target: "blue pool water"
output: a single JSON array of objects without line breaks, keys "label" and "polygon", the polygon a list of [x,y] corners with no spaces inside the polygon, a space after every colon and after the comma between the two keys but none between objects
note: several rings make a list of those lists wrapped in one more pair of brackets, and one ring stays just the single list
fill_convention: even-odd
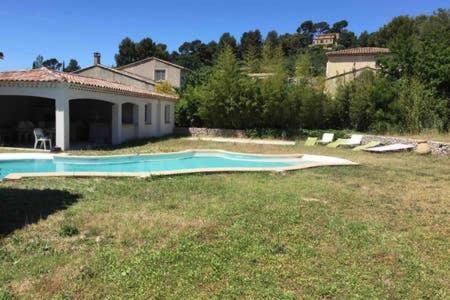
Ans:
[{"label": "blue pool water", "polygon": [[131,173],[171,171],[182,170],[193,170],[203,168],[213,169],[230,168],[280,168],[303,164],[308,162],[300,158],[292,157],[261,156],[241,154],[214,152],[199,152],[194,152],[177,153],[169,154],[147,155],[114,156],[110,157],[82,157],[58,156],[48,159],[28,159],[0,160],[0,180],[9,174],[16,173],[64,172],[80,172]]}]

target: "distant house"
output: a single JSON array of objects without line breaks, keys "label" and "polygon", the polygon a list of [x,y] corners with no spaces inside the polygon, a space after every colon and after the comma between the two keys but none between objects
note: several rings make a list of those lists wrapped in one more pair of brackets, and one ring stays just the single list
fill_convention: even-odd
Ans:
[{"label": "distant house", "polygon": [[34,141],[33,130],[41,127],[51,138],[54,144],[64,150],[78,146],[110,144],[119,144],[129,140],[163,136],[172,134],[175,124],[175,105],[178,100],[178,96],[155,92],[155,85],[159,81],[167,80],[174,87],[180,86],[182,67],[156,58],[149,58],[118,68],[113,68],[102,65],[99,53],[94,53],[94,65],[72,73],[64,73],[44,68],[31,70],[4,72],[0,72],[0,144],[32,145]]},{"label": "distant house", "polygon": [[337,46],[337,42],[339,39],[339,33],[328,33],[324,34],[321,34],[315,37],[314,37],[313,41],[312,46],[319,46],[326,49],[332,49],[336,44]]},{"label": "distant house", "polygon": [[365,70],[371,70],[376,71],[378,67],[376,62],[379,55],[385,55],[390,53],[390,50],[386,48],[366,47],[362,47],[358,48],[353,48],[330,52],[326,53],[328,60],[326,68],[326,81],[325,86],[327,93],[334,94],[339,85],[352,80],[362,72]]}]

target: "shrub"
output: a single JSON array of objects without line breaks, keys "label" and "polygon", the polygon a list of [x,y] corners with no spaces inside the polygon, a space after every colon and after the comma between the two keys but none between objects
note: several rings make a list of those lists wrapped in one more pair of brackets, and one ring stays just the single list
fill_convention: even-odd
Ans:
[{"label": "shrub", "polygon": [[335,108],[335,117],[339,116],[341,128],[349,128],[361,131],[371,131],[384,132],[391,128],[392,124],[395,124],[395,115],[393,112],[393,104],[396,98],[395,86],[385,78],[377,75],[372,72],[368,71],[363,73],[351,82],[338,88],[337,94],[335,100],[338,103],[333,104]]},{"label": "shrub", "polygon": [[409,132],[419,132],[425,129],[438,128],[436,129],[443,130],[444,121],[439,118],[439,113],[445,105],[442,100],[438,99],[432,91],[426,89],[425,85],[415,78],[411,79],[403,78],[400,83],[399,90],[398,105],[400,114],[399,119],[402,125],[402,130]]},{"label": "shrub", "polygon": [[177,126],[184,127],[203,127],[203,121],[198,112],[200,104],[199,101],[201,101],[202,97],[200,93],[200,90],[193,87],[188,87],[183,96],[177,104],[175,113],[176,117]]},{"label": "shrub", "polygon": [[155,89],[156,92],[168,94],[173,95],[177,95],[176,91],[175,90],[168,81],[161,81],[156,84]]}]

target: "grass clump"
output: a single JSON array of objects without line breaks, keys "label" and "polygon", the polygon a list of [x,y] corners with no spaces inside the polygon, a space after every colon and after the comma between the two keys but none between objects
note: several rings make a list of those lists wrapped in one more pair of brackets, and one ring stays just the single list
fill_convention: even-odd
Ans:
[{"label": "grass clump", "polygon": [[58,233],[60,237],[70,237],[75,236],[79,234],[79,229],[73,224],[67,223],[63,223],[59,229]]}]

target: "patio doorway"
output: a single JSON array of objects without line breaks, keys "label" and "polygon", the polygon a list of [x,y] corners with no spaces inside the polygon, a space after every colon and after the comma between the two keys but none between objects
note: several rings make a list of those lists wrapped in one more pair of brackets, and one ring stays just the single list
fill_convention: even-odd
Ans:
[{"label": "patio doorway", "polygon": [[33,148],[34,142],[34,137],[33,130],[36,128],[42,128],[45,134],[51,138],[54,144],[55,138],[55,104],[53,99],[25,96],[0,96],[0,146]]}]

